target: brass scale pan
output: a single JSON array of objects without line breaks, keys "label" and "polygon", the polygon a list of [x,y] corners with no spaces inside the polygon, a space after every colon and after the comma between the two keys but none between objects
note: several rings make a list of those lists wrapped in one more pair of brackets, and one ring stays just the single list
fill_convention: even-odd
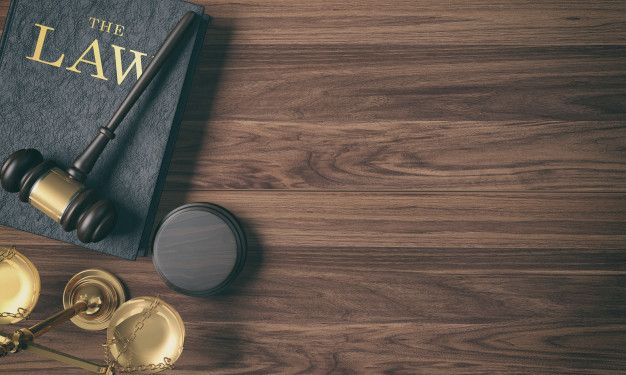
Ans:
[{"label": "brass scale pan", "polygon": [[[182,355],[185,333],[184,323],[176,310],[171,306],[158,298],[152,297],[138,297],[125,302],[115,311],[107,325],[107,358],[117,367],[129,371],[148,373],[157,372],[168,368]],[[25,319],[34,309],[41,291],[41,284],[39,274],[33,263],[26,257],[13,248],[0,248],[0,320],[0,325],[15,324]],[[65,293],[72,293],[71,288],[66,288]],[[75,284],[74,277],[71,283]]]},{"label": "brass scale pan", "polygon": [[32,312],[38,300],[41,290],[41,286],[39,274],[33,263],[27,258],[13,248],[0,248],[0,315],[0,324],[4,325],[17,323],[25,318]]}]

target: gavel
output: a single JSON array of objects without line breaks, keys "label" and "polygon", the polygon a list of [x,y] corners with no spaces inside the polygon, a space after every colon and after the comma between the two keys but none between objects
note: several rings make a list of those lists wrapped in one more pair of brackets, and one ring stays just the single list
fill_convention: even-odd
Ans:
[{"label": "gavel", "polygon": [[115,138],[115,131],[154,78],[194,20],[195,12],[187,12],[171,31],[145,71],[135,83],[108,123],[104,126],[100,127],[98,133],[85,149],[74,161],[71,167],[65,170],[50,160],[44,160],[42,153],[35,149],[22,149],[11,154],[3,164],[0,173],[0,184],[4,190],[18,194],[20,200],[31,205],[61,225],[66,232],[76,230],[78,239],[84,243],[98,242],[108,236],[114,228],[117,216],[114,204],[109,200],[100,198],[95,190],[86,186],[85,181],[108,143]]}]

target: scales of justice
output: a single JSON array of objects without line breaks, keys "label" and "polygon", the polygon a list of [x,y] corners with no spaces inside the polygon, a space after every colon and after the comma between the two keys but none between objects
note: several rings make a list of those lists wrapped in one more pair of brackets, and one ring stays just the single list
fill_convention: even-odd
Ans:
[{"label": "scales of justice", "polygon": [[[109,272],[98,269],[88,269],[73,276],[68,282],[63,292],[63,311],[29,327],[16,330],[13,334],[0,334],[0,357],[12,355],[22,355],[22,351],[29,352],[98,374],[141,373],[155,373],[171,368],[182,353],[185,333],[184,324],[179,314],[173,307],[156,297],[139,297],[127,300],[125,290],[120,280]],[[41,291],[39,272],[29,259],[14,248],[0,248],[0,325],[16,324],[27,318],[34,309]],[[69,320],[82,329],[90,331],[107,330],[107,341],[104,347],[104,362],[100,364],[89,361],[37,344],[35,340],[60,324]]]}]

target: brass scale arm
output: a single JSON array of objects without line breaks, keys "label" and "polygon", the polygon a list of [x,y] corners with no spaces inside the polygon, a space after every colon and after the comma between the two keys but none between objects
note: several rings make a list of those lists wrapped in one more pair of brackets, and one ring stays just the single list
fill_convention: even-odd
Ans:
[{"label": "brass scale arm", "polygon": [[[151,82],[195,18],[195,13],[190,11],[185,14],[167,37],[146,70],[132,88],[128,95],[110,121],[100,132],[84,152],[77,158],[72,167],[68,171],[70,175],[79,180],[83,180],[90,171],[107,143],[114,137],[113,133]],[[114,374],[114,369],[110,366],[100,365],[33,343],[34,338],[41,336],[57,325],[64,322],[94,306],[89,306],[85,300],[80,300],[72,306],[31,327],[17,330],[11,337],[0,333],[0,357],[23,350],[29,350],[47,358],[55,360],[99,374]]]},{"label": "brass scale arm", "polygon": [[[195,18],[195,13],[190,11],[185,14],[170,33],[143,74],[133,86],[130,92],[106,126],[102,128],[96,137],[83,153],[75,161],[68,173],[77,180],[82,181],[91,170],[102,151],[109,141],[114,138],[114,132],[138,99],[151,82]],[[29,350],[51,359],[55,360],[99,374],[113,374],[114,370],[111,366],[101,365],[80,359],[34,343],[34,338],[41,336],[57,325],[67,321],[91,307],[100,307],[98,306],[90,306],[85,300],[80,300],[72,306],[29,328],[19,329],[11,336],[0,334],[0,357],[23,350]]]},{"label": "brass scale arm", "polygon": [[35,343],[34,338],[41,336],[56,326],[69,320],[75,316],[87,310],[90,306],[85,300],[80,300],[72,306],[28,328],[19,329],[11,336],[0,333],[0,357],[11,353],[15,353],[21,350],[28,350],[43,357],[61,362],[76,367],[78,367],[93,373],[112,375],[114,372],[113,368],[106,365],[99,364],[78,358]]}]

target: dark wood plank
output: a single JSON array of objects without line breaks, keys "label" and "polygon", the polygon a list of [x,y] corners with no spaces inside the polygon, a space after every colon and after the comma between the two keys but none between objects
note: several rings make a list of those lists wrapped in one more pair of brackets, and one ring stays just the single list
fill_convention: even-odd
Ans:
[{"label": "dark wood plank", "polygon": [[[618,194],[449,194],[194,192],[187,194],[168,192],[164,198],[162,212],[183,201],[212,201],[227,207],[242,219],[252,241],[250,257],[242,276],[225,295],[204,299],[186,297],[168,290],[158,278],[148,257],[133,263],[105,256],[85,257],[84,250],[8,229],[0,230],[0,243],[16,243],[36,264],[42,273],[43,294],[34,318],[40,319],[61,307],[60,292],[71,274],[92,266],[113,270],[126,282],[133,296],[159,294],[177,307],[188,325],[188,341],[177,374],[201,374],[211,370],[243,372],[256,370],[265,373],[329,370],[362,372],[367,370],[412,373],[431,368],[442,373],[456,368],[474,372],[588,372],[620,369],[625,365],[622,353],[626,291],[623,283],[626,273],[624,197]],[[68,324],[42,341],[58,348],[93,359],[99,359],[102,334],[83,333]],[[65,368],[26,354],[4,360],[3,368],[14,373],[51,366],[58,374]],[[60,337],[71,337],[70,341],[54,341]]]},{"label": "dark wood plank", "polygon": [[[203,51],[202,58],[186,118],[192,120],[213,120],[303,121],[323,123],[330,127],[340,127],[344,122],[393,120],[410,121],[439,120],[452,121],[481,120],[621,120],[625,119],[626,76],[623,62],[626,55],[626,46],[498,46],[482,45],[435,46],[365,45],[324,45],[318,44],[266,45],[262,48],[254,45],[233,45],[225,42],[218,46],[207,46]],[[214,87],[219,89],[219,97],[211,98],[209,94]],[[220,76],[216,77],[216,67],[220,68]],[[210,31],[206,38],[213,39]]]},{"label": "dark wood plank", "polygon": [[[536,47],[373,46],[271,45],[264,48],[226,44],[205,49],[170,174],[170,189],[450,190],[460,191],[503,190],[623,191],[623,130],[625,86],[623,64],[626,49],[619,46]],[[219,90],[220,96],[212,97],[213,90]]]},{"label": "dark wood plank", "polygon": [[[386,249],[404,249],[409,252],[424,249],[600,249],[623,250],[626,237],[626,198],[623,194],[595,193],[444,193],[366,192],[218,191],[192,191],[188,192],[168,192],[163,196],[159,217],[175,207],[188,202],[210,202],[226,208],[242,221],[252,237],[262,241],[261,246],[271,248],[292,248],[294,252],[302,254],[301,247],[328,248],[331,254],[342,248],[349,252],[368,248],[379,249],[383,255]],[[4,242],[20,245],[34,244],[37,237],[16,231],[10,231]],[[302,255],[311,262],[317,261],[306,254]],[[332,263],[333,259],[329,258],[325,263]]]},{"label": "dark wood plank", "polygon": [[623,249],[626,232],[626,197],[622,194],[506,194],[502,193],[482,194],[360,193],[310,192],[209,192],[193,191],[188,193],[173,193],[165,195],[162,204],[163,209],[173,208],[185,200],[211,202],[224,206],[245,222],[251,218],[255,230],[261,232],[264,243],[268,246],[322,246],[359,249],[363,247],[376,247],[381,248],[400,247],[409,249],[424,248],[553,248],[604,248]]},{"label": "dark wood plank", "polygon": [[[289,0],[256,1],[250,0],[235,2],[225,0],[205,1],[194,1],[206,7],[206,13],[213,16],[215,25],[232,29],[232,43],[252,45],[285,44],[352,44],[387,45],[391,43],[399,45],[540,45],[552,46],[559,45],[621,44],[626,43],[626,26],[623,21],[626,16],[626,6],[621,1],[603,0],[591,2],[581,0],[569,1],[566,5],[557,0],[544,0],[540,2],[523,0],[512,2],[504,0],[495,1],[471,0],[452,4],[435,0],[421,1],[385,1],[367,0],[356,3],[336,0],[293,1]],[[0,0],[0,25],[4,22],[9,0]]]},{"label": "dark wood plank", "polygon": [[215,16],[216,24],[235,28],[234,43],[259,45],[276,44],[322,44],[431,45],[549,45],[623,44],[626,40],[626,25],[622,22],[626,16],[626,7],[623,2],[607,0],[590,2],[581,0],[564,2],[554,0],[530,1],[526,0],[508,1],[471,0],[451,3],[434,0],[420,1],[385,1],[367,0],[356,2],[333,0],[294,1],[286,0],[233,2],[228,0],[197,1],[206,5],[206,13]]},{"label": "dark wood plank", "polygon": [[347,122],[333,127],[325,123],[265,121],[225,121],[212,121],[208,127],[204,122],[185,121],[177,143],[166,186],[170,190],[271,189],[307,190],[474,191],[525,191],[532,190],[555,191],[626,191],[626,128],[623,123],[534,121],[528,122],[419,122],[381,121],[355,123]]},{"label": "dark wood plank", "polygon": [[[94,266],[115,271],[126,283],[132,296],[159,294],[178,309],[186,322],[188,337],[183,356],[174,374],[239,373],[447,373],[618,374],[625,368],[626,326],[626,208],[624,192],[624,120],[626,116],[626,5],[620,1],[468,1],[452,4],[439,1],[242,1],[201,1],[215,20],[208,34],[158,216],[184,202],[207,201],[221,204],[241,218],[251,240],[250,260],[228,294],[202,300],[173,293],[160,281],[148,257],[130,263],[10,229],[0,229],[0,244],[15,244],[36,263],[42,274],[43,292],[33,320],[41,319],[60,309],[62,288],[73,273]],[[42,343],[92,360],[102,360],[103,333],[86,333],[68,324],[42,338]],[[0,373],[84,374],[80,371],[23,353],[0,360]],[[0,26],[4,25],[9,0],[0,0]]]},{"label": "dark wood plank", "polygon": [[8,0],[4,0],[0,1],[0,39],[4,31],[4,28],[6,20],[6,16],[8,12],[9,2]]},{"label": "dark wood plank", "polygon": [[[437,325],[413,323],[377,324],[366,325],[354,324],[276,324],[260,322],[253,324],[226,324],[222,322],[206,322],[188,327],[195,330],[198,338],[188,344],[208,348],[184,353],[183,360],[194,364],[178,366],[171,374],[244,373],[277,374],[288,373],[325,373],[329,371],[341,373],[445,374],[454,373],[518,373],[541,374],[620,374],[626,364],[620,349],[625,343],[626,326],[609,321],[599,322],[589,327],[582,326],[578,321],[569,322],[558,320],[532,320],[501,324],[461,324]],[[62,375],[75,373],[70,369],[61,367],[49,368],[48,363],[24,353],[22,367],[4,365],[13,374],[31,374],[26,368]],[[80,333],[68,332],[74,338],[68,345],[79,350],[87,345],[79,340]],[[310,342],[317,342],[321,346],[311,346]]]}]

